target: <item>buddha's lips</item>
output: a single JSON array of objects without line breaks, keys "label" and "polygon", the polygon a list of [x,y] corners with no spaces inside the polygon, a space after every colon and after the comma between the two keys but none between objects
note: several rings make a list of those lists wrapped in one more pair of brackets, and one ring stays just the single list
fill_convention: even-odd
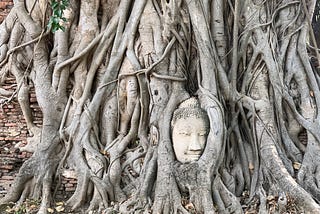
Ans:
[{"label": "buddha's lips", "polygon": [[201,155],[202,154],[185,154],[189,157],[195,159],[199,159]]}]

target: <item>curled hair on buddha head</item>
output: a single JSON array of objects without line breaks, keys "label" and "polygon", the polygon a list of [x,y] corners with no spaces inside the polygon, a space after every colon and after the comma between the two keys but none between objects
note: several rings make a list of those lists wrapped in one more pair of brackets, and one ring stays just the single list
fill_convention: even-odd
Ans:
[{"label": "curled hair on buddha head", "polygon": [[185,119],[189,117],[201,118],[205,120],[206,123],[209,127],[209,119],[207,114],[205,110],[200,107],[200,104],[197,98],[195,97],[191,97],[179,104],[178,108],[174,111],[173,116],[171,122],[171,127],[173,127],[175,125],[176,121],[182,118]]}]

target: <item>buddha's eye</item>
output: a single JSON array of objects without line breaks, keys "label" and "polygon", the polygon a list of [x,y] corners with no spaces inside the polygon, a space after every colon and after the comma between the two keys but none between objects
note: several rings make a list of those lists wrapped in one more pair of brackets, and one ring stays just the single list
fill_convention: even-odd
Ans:
[{"label": "buddha's eye", "polygon": [[188,132],[181,132],[178,134],[186,136],[190,136],[192,134]]}]

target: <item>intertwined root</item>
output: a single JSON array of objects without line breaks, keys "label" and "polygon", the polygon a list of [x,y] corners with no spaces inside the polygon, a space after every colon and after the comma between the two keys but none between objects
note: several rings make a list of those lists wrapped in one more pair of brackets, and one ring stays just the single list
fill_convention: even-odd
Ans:
[{"label": "intertwined root", "polygon": [[[260,212],[268,212],[268,197],[276,195],[278,212],[285,212],[290,200],[295,200],[302,211],[315,213],[320,212],[319,204],[313,199],[320,200],[320,185],[318,121],[320,95],[318,74],[313,71],[309,61],[306,43],[309,32],[308,10],[314,7],[315,1],[222,1],[141,0],[85,1],[70,0],[70,6],[63,12],[68,21],[63,23],[65,30],[52,35],[43,28],[47,24],[49,11],[48,4],[43,1],[19,0],[0,28],[0,84],[8,72],[13,72],[19,87],[17,94],[31,136],[26,147],[22,147],[20,151],[31,151],[35,154],[22,165],[12,190],[0,203],[21,202],[28,198],[42,198],[39,213],[46,213],[52,202],[52,183],[66,165],[75,169],[78,176],[78,184],[75,192],[67,204],[75,210],[89,204],[88,210],[131,212],[177,213],[200,212],[241,212],[242,208],[237,197],[243,196],[244,191],[250,191],[249,199],[260,198]],[[176,106],[191,96],[198,97],[202,107],[209,116],[210,128],[205,151],[196,163],[182,165],[175,160],[171,135],[171,119]],[[41,130],[34,125],[28,99],[28,81],[33,81],[44,118]],[[298,136],[301,131],[306,131],[308,136],[305,144],[301,143]],[[0,88],[0,96],[11,96],[12,93]]]}]

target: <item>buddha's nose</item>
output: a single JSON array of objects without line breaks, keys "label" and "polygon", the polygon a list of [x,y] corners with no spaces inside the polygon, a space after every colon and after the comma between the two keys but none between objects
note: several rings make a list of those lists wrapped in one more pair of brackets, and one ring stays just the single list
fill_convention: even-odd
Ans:
[{"label": "buddha's nose", "polygon": [[202,148],[200,142],[199,136],[196,134],[192,134],[191,136],[191,140],[189,146],[189,151],[202,151]]}]

